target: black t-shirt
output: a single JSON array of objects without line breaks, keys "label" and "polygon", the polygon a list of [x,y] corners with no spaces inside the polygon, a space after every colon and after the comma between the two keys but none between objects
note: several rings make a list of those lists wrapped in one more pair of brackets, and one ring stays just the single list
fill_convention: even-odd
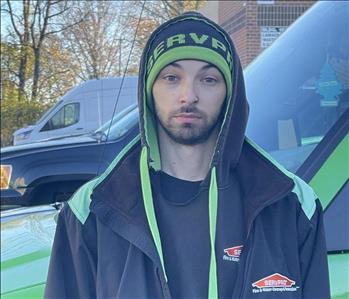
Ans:
[{"label": "black t-shirt", "polygon": [[[202,187],[200,182],[192,182],[178,179],[163,172],[151,173],[153,187],[154,205],[162,243],[165,267],[170,291],[173,298],[207,298],[210,255],[209,216],[208,209],[208,187]],[[237,181],[233,175],[228,186],[220,186],[218,194],[217,230],[216,239],[216,254],[218,274],[218,288],[219,298],[231,298],[237,273],[240,252],[244,234],[243,212],[240,193]]]}]

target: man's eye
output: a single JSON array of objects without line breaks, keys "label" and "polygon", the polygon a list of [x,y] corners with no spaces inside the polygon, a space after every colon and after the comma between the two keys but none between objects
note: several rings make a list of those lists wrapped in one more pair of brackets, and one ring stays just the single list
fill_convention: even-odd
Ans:
[{"label": "man's eye", "polygon": [[209,84],[213,84],[217,82],[217,79],[213,77],[204,77],[203,80],[203,82]]},{"label": "man's eye", "polygon": [[165,79],[167,81],[172,82],[176,82],[179,78],[175,75],[166,75],[162,78]]}]

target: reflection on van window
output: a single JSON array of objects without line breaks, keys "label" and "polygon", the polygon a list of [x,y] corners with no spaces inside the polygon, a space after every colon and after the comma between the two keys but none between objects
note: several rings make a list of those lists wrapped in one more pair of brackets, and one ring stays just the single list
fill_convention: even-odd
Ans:
[{"label": "reflection on van window", "polygon": [[[133,127],[138,124],[139,115],[138,110],[138,108],[135,108],[117,122],[111,126],[109,133],[108,140],[115,140],[121,137],[128,132]],[[106,130],[107,134],[108,130]]]},{"label": "reflection on van window", "polygon": [[[125,109],[118,114],[114,119],[107,122],[101,127],[97,130],[96,130],[92,136],[97,136],[101,133],[104,137],[104,140],[115,140],[122,137],[134,127],[138,125],[138,120],[139,118],[137,105],[132,105]],[[113,123],[110,125],[111,121]]]},{"label": "reflection on van window", "polygon": [[337,2],[330,5],[319,3],[316,7],[317,11],[302,19],[283,35],[268,49],[257,58],[245,71],[245,76],[247,91],[247,97],[251,104],[250,119],[246,135],[266,150],[280,163],[290,171],[296,172],[301,165],[344,112],[349,108],[349,30],[346,3]]},{"label": "reflection on van window", "polygon": [[78,122],[79,121],[80,113],[80,104],[78,103],[71,103],[62,107],[46,124],[43,128],[42,131],[44,131],[53,130],[70,126]]}]

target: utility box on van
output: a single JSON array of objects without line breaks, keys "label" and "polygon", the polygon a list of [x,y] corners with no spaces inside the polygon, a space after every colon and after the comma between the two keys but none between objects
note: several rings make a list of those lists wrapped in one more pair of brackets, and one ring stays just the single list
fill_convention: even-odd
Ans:
[{"label": "utility box on van", "polygon": [[33,125],[22,128],[14,132],[14,145],[36,142],[42,140],[61,137],[80,135],[94,131],[113,117],[113,112],[116,114],[137,101],[137,89],[138,77],[134,76],[124,77],[113,77],[87,81],[69,91]]}]

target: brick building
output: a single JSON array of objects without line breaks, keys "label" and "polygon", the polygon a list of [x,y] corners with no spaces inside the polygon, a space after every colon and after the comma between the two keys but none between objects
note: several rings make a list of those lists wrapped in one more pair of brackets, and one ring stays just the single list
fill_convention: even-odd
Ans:
[{"label": "brick building", "polygon": [[266,48],[294,21],[301,15],[312,5],[317,1],[267,0],[249,0],[247,1],[207,1],[201,12],[219,24],[229,33],[233,40],[242,63],[243,67],[247,65],[260,53]]}]

